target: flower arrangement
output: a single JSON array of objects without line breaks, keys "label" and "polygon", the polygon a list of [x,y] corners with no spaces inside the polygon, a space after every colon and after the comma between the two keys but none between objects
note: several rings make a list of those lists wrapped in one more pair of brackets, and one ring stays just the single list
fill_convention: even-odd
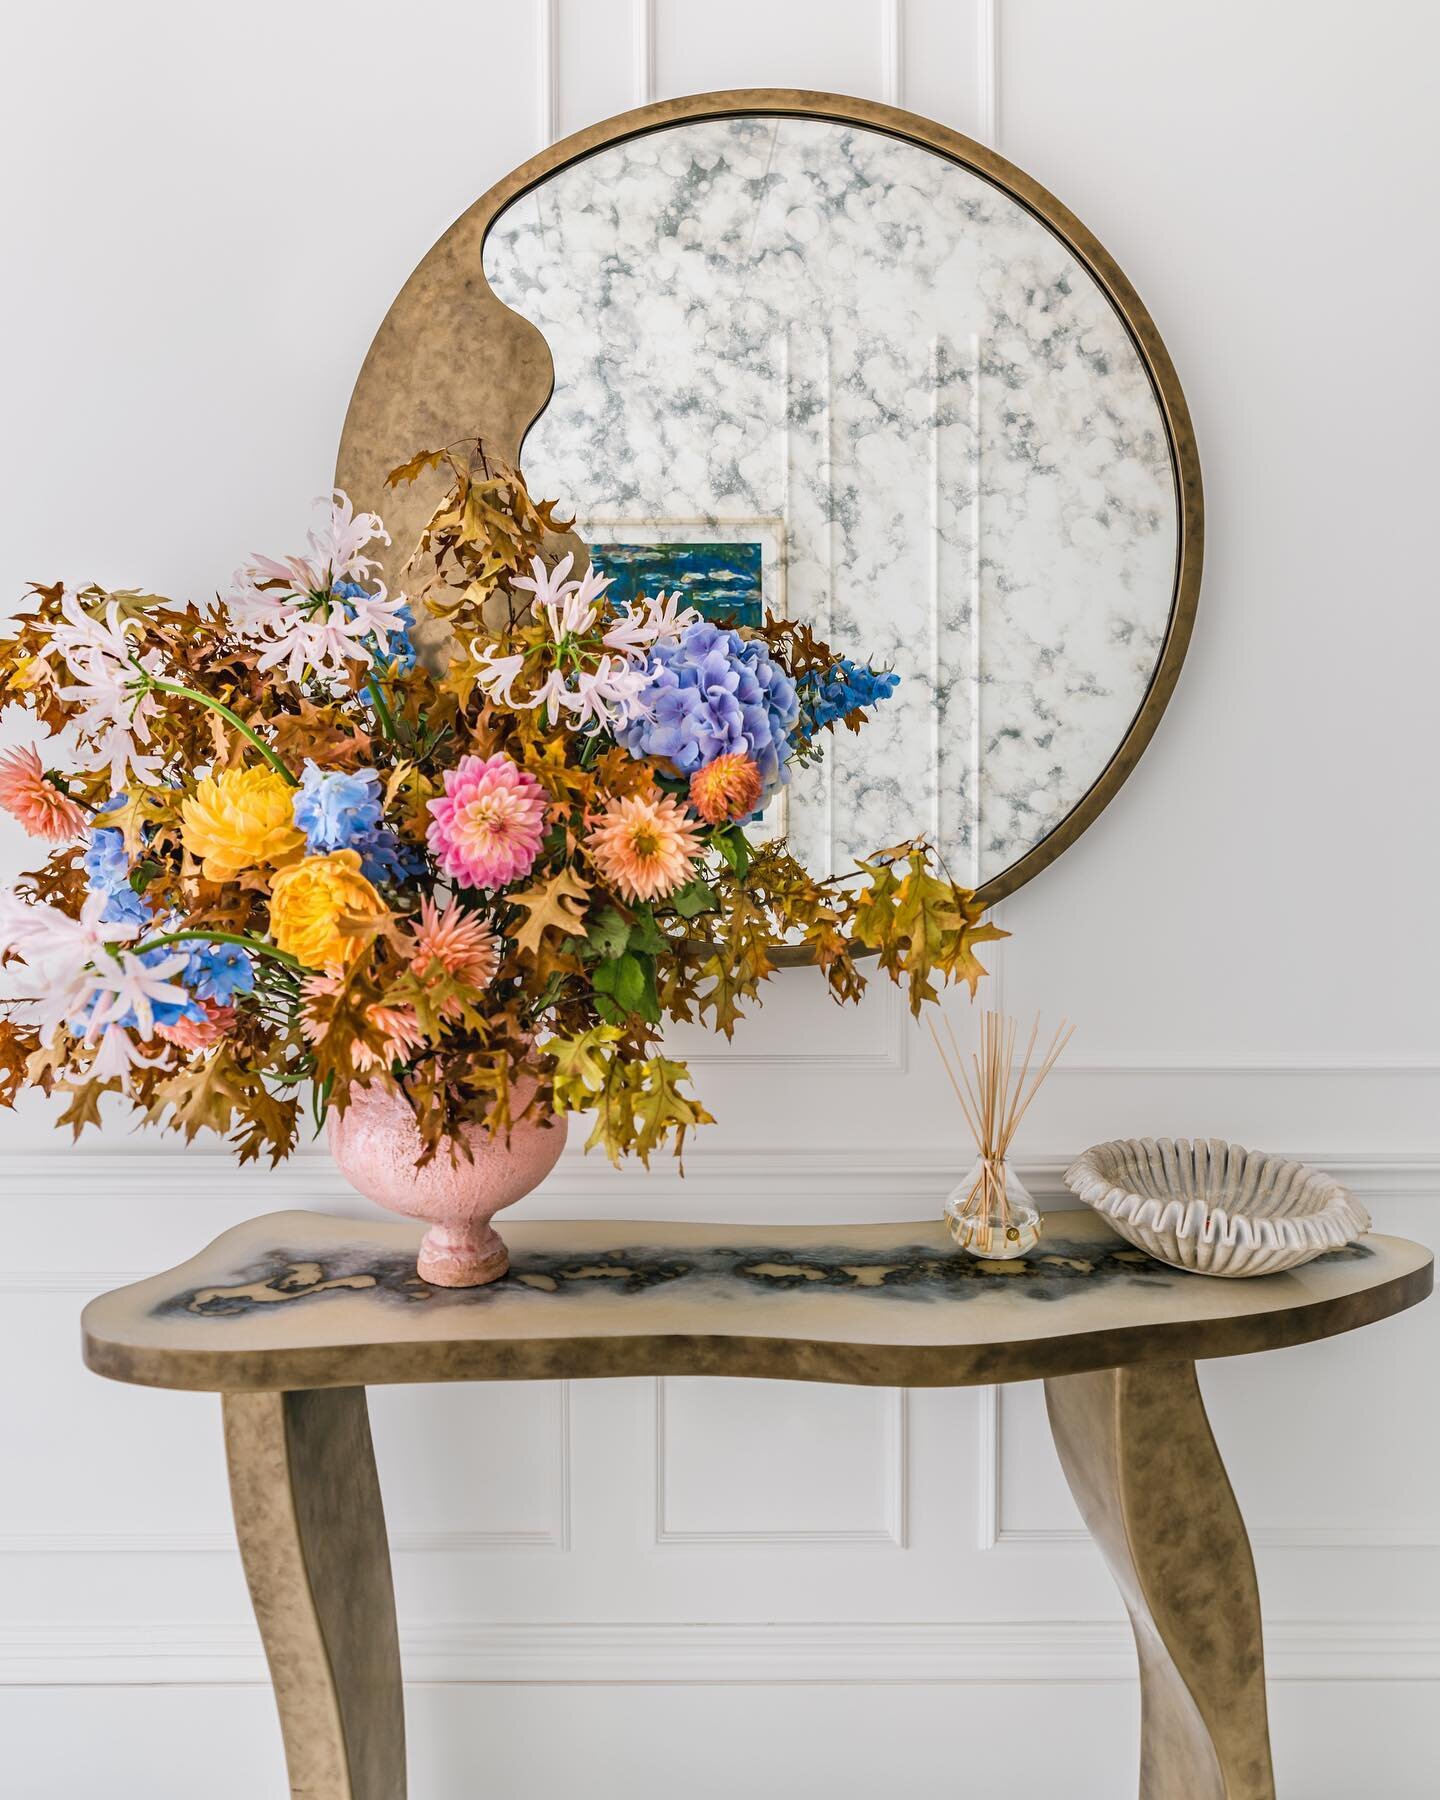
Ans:
[{"label": "flower arrangement", "polygon": [[866,984],[857,955],[870,951],[918,1010],[947,978],[977,983],[976,944],[1000,935],[920,840],[881,850],[846,879],[816,879],[778,843],[754,844],[746,826],[834,727],[858,728],[898,679],[840,656],[793,620],[742,630],[697,615],[672,594],[617,609],[555,512],[477,441],[419,455],[389,476],[394,485],[440,469],[450,486],[405,567],[406,595],[387,595],[372,548],[390,541],[379,519],[335,493],[301,556],[253,559],[214,604],[178,604],[144,593],[36,585],[0,652],[0,708],[21,705],[62,742],[0,757],[0,805],[51,847],[48,860],[1,897],[0,1099],[31,1086],[69,1096],[61,1121],[79,1133],[115,1093],[151,1122],[227,1135],[242,1159],[292,1150],[307,1093],[318,1123],[370,1083],[406,1096],[428,1157],[478,1123],[499,1134],[533,1113],[591,1113],[591,1145],[647,1157],[710,1118],[660,1039],[664,1020],[701,1020],[728,1034],[769,973],[777,940],[801,943],[839,1001],[855,1000]]}]

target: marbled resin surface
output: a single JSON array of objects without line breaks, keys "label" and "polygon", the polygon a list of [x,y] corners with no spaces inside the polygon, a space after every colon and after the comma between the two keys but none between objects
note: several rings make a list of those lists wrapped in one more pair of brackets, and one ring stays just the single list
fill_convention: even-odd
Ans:
[{"label": "marbled resin surface", "polygon": [[799,773],[789,808],[791,844],[813,869],[843,873],[856,856],[919,830],[935,835],[956,877],[976,884],[999,874],[1056,826],[1097,780],[1147,691],[1170,617],[1179,532],[1172,467],[1158,402],[1117,312],[1069,248],[997,186],[933,153],[876,131],[817,120],[752,116],[681,124],[611,148],[549,178],[504,214],[486,240],[485,270],[498,296],[544,331],[556,361],[556,392],[524,445],[527,479],[586,518],[685,520],[688,540],[703,539],[703,523],[767,515],[784,520],[788,610],[902,673],[900,691],[859,738],[841,734],[820,769]]},{"label": "marbled resin surface", "polygon": [[412,1381],[672,1373],[736,1374],[892,1385],[1023,1379],[1138,1360],[1233,1354],[1329,1335],[1414,1304],[1430,1290],[1430,1252],[1402,1240],[1375,1236],[1293,1271],[1244,1282],[1215,1281],[1161,1266],[1124,1242],[1093,1212],[1054,1213],[1040,1244],[1024,1258],[994,1263],[955,1250],[942,1220],[813,1226],[607,1220],[517,1220],[507,1228],[512,1270],[483,1289],[439,1290],[415,1275],[418,1225],[295,1212],[272,1214],[233,1228],[181,1267],[91,1301],[82,1323],[88,1365],[119,1380],[225,1390]]}]

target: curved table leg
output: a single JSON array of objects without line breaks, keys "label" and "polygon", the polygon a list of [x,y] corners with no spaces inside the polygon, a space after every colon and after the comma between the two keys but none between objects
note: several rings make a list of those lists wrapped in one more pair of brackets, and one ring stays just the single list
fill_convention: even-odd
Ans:
[{"label": "curved table leg", "polygon": [[224,1395],[224,1426],[234,1518],[249,1587],[269,1662],[285,1745],[291,1795],[297,1800],[402,1800],[406,1791],[402,1689],[390,1564],[364,1388]]},{"label": "curved table leg", "polygon": [[1145,1364],[1046,1380],[1045,1389],[1053,1436],[1074,1497],[1120,1588],[1138,1648],[1142,1698],[1140,1800],[1275,1800],[1266,1709],[1259,1598],[1248,1537],[1204,1410],[1193,1363]]}]

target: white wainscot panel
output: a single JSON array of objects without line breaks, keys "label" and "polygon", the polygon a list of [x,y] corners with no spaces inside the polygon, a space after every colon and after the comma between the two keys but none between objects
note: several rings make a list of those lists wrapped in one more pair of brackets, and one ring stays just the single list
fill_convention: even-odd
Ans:
[{"label": "white wainscot panel", "polygon": [[906,1541],[906,1396],[900,1391],[794,1383],[675,1378],[656,1383],[656,1539],[662,1545],[864,1545],[902,1549]]},{"label": "white wainscot panel", "polygon": [[65,1291],[7,1292],[0,1301],[0,1358],[7,1373],[3,1397],[3,1427],[8,1478],[0,1487],[0,1541],[7,1550],[145,1551],[213,1545],[230,1529],[219,1401],[212,1395],[163,1392],[104,1380],[83,1369],[77,1320],[83,1296]]},{"label": "white wainscot panel", "polygon": [[372,1428],[392,1546],[400,1550],[564,1549],[569,1545],[570,1493],[569,1387],[560,1381],[386,1387],[369,1391]]},{"label": "white wainscot panel", "polygon": [[692,0],[652,0],[643,10],[653,16],[653,68],[657,94],[664,95],[761,86],[792,86],[879,98],[884,81],[881,62],[889,36],[885,7],[873,0],[827,0],[821,22],[809,6],[778,6],[771,0],[728,0],[724,6],[695,5]]},{"label": "white wainscot panel", "polygon": [[784,1070],[786,1077],[811,1070],[904,1073],[911,1035],[903,993],[886,978],[877,979],[858,1005],[838,1007],[818,972],[811,969],[785,970],[771,980],[762,1002],[752,1003],[730,1041],[701,1026],[672,1025],[665,1032],[666,1048],[696,1068]]}]

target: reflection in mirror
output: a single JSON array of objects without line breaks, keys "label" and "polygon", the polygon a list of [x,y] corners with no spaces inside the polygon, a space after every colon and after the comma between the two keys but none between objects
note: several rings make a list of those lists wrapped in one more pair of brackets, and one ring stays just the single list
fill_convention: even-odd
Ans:
[{"label": "reflection in mirror", "polygon": [[1096,782],[1127,732],[1155,672],[1171,613],[1179,532],[1172,462],[1159,403],[1119,314],[1074,251],[998,186],[932,151],[877,131],[818,119],[753,115],[657,129],[554,173],[502,214],[485,242],[485,272],[499,297],[542,329],[555,359],[555,393],[524,444],[530,487],[575,509],[584,538],[623,563],[633,546],[686,551],[714,590],[725,547],[759,576],[766,606],[811,624],[838,649],[895,667],[901,685],[860,736],[838,733],[819,768],[797,770],[782,812],[792,849],[817,874],[845,873],[857,855],[916,833],[930,833],[956,879],[977,887],[1002,873],[1058,825]]}]

